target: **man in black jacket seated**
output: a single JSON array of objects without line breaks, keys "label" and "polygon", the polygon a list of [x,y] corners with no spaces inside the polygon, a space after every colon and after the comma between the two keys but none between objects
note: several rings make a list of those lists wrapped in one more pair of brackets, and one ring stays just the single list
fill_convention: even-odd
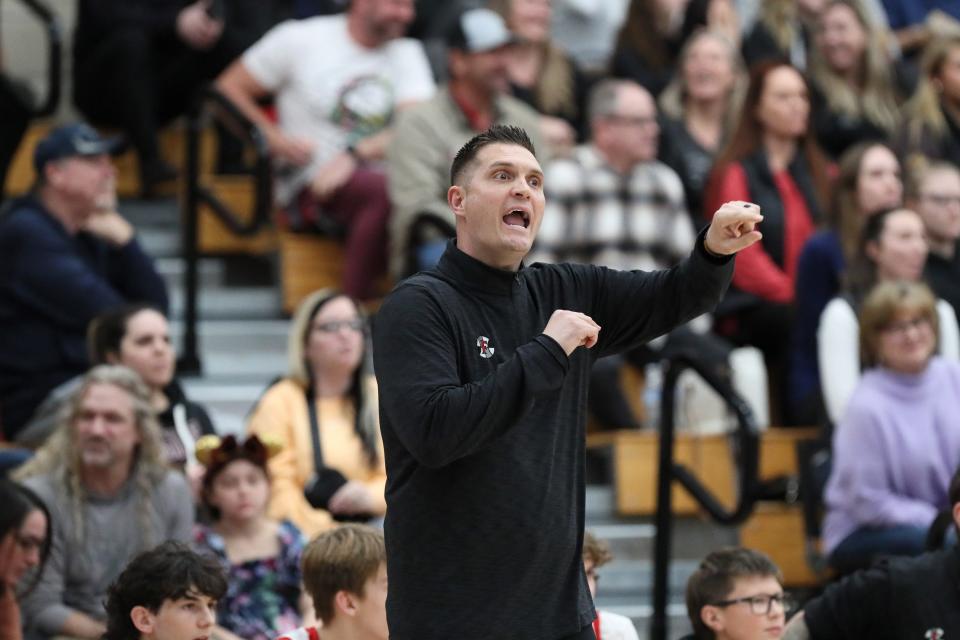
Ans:
[{"label": "man in black jacket seated", "polygon": [[543,173],[524,130],[498,125],[468,141],[453,161],[448,202],[456,217],[456,235],[435,269],[405,280],[385,301],[374,324],[375,365],[380,387],[381,424],[388,476],[385,530],[389,577],[388,618],[391,640],[434,638],[554,640],[560,638],[592,638],[593,610],[581,559],[584,518],[584,441],[587,380],[594,358],[635,347],[714,307],[722,295],[733,273],[732,254],[760,239],[754,226],[762,219],[755,204],[725,203],[699,238],[691,256],[669,271],[620,272],[589,265],[524,265],[544,212]]},{"label": "man in black jacket seated", "polygon": [[85,372],[89,364],[84,336],[90,320],[107,309],[131,302],[149,302],[166,314],[168,301],[165,283],[135,238],[133,227],[116,211],[115,170],[109,154],[117,149],[115,141],[104,139],[86,124],[69,124],[56,129],[38,143],[33,156],[39,184],[32,195],[9,203],[9,210],[0,219],[0,427],[7,438],[12,440],[50,390],[67,380]]},{"label": "man in black jacket seated", "polygon": [[[949,495],[952,511],[941,515],[950,517],[937,519],[931,529],[944,524],[951,530],[947,537],[947,545],[940,549],[917,557],[881,559],[875,566],[855,573],[827,587],[822,595],[806,603],[804,610],[790,621],[783,636],[784,640],[819,640],[863,638],[874,640],[899,640],[909,638],[936,640],[956,638],[960,633],[960,547],[954,537],[960,527],[960,469],[951,480]],[[928,537],[928,544],[940,536],[932,536]]]}]

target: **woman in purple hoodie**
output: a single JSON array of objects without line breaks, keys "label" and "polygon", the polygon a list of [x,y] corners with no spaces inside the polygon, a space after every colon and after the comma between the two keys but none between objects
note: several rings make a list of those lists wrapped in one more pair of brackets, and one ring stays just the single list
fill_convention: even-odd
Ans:
[{"label": "woman in purple hoodie", "polygon": [[826,493],[827,513],[823,528],[823,543],[832,565],[843,573],[864,567],[879,555],[916,555],[923,552],[927,531],[939,511],[949,506],[948,487],[960,461],[960,416],[956,405],[960,392],[960,363],[935,357],[938,316],[933,295],[924,284],[892,281],[878,284],[865,299],[860,316],[861,355],[868,370],[864,373],[833,436],[834,462]]}]

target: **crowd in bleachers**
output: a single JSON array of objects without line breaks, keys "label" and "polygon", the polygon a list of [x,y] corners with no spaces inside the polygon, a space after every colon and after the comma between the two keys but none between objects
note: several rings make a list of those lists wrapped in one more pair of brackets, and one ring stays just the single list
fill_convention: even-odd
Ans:
[{"label": "crowd in bleachers", "polygon": [[[79,0],[73,43],[73,104],[96,128],[122,132],[122,141],[81,122],[57,126],[29,151],[37,177],[32,192],[6,201],[0,215],[0,430],[0,468],[15,478],[0,485],[0,638],[163,638],[164,607],[186,600],[217,611],[192,637],[267,639],[386,638],[384,518],[387,475],[368,331],[385,284],[435,266],[456,231],[447,193],[453,156],[469,138],[495,124],[518,124],[530,134],[544,168],[547,214],[528,262],[584,262],[625,270],[669,268],[691,253],[699,231],[726,201],[746,201],[760,206],[762,240],[737,256],[732,285],[717,309],[634,351],[596,363],[590,405],[600,427],[654,427],[635,412],[617,381],[623,365],[643,371],[674,352],[692,353],[728,377],[733,350],[753,347],[767,379],[772,424],[817,427],[832,443],[832,471],[824,494],[823,549],[838,574],[851,574],[888,555],[919,556],[930,549],[930,525],[959,514],[960,416],[960,255],[960,3],[911,0],[556,0],[426,1]],[[245,434],[220,438],[204,407],[189,400],[175,377],[166,287],[117,201],[113,155],[127,144],[136,152],[143,195],[182,177],[160,150],[157,134],[210,83],[262,131],[274,162],[277,223],[307,234],[329,220],[345,231],[342,290],[320,290],[302,301],[291,320],[287,372],[265,372],[263,395],[252,399]],[[711,552],[687,585],[687,602],[695,638],[883,637],[875,620],[845,614],[873,604],[891,610],[911,585],[957,564],[954,549],[857,574],[832,587],[787,626],[788,602],[777,567],[761,553],[730,549]],[[3,75],[0,55],[0,184],[30,119],[21,88]],[[247,173],[240,141],[220,126],[218,171]],[[585,575],[595,596],[597,568],[609,561],[609,550],[589,534],[584,544]],[[602,612],[594,626],[598,637],[618,637],[630,623]],[[171,578],[150,588],[142,574],[169,569]],[[195,558],[187,548],[163,541],[188,543],[217,562]],[[915,617],[932,626],[937,619],[926,609]]]}]

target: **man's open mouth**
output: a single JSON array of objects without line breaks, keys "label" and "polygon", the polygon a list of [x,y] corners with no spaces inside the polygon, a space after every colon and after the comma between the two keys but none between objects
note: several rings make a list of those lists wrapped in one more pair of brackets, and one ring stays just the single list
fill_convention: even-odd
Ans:
[{"label": "man's open mouth", "polygon": [[503,217],[503,222],[509,226],[515,226],[524,228],[528,228],[530,223],[530,214],[522,209],[514,209],[504,216]]}]

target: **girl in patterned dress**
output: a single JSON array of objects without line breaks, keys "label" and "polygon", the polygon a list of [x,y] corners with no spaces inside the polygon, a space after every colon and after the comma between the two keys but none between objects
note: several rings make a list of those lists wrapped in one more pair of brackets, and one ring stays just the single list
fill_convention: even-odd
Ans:
[{"label": "girl in patterned dress", "polygon": [[219,635],[231,640],[268,640],[313,621],[312,606],[302,588],[300,557],[305,541],[299,529],[289,521],[276,521],[267,517],[267,506],[270,494],[270,480],[267,470],[267,461],[279,448],[252,436],[241,442],[231,435],[222,439],[208,435],[197,442],[197,458],[207,469],[203,480],[202,499],[212,517],[212,525],[197,525],[194,542],[198,549],[212,552],[221,562],[228,576],[228,591],[218,604]]}]

